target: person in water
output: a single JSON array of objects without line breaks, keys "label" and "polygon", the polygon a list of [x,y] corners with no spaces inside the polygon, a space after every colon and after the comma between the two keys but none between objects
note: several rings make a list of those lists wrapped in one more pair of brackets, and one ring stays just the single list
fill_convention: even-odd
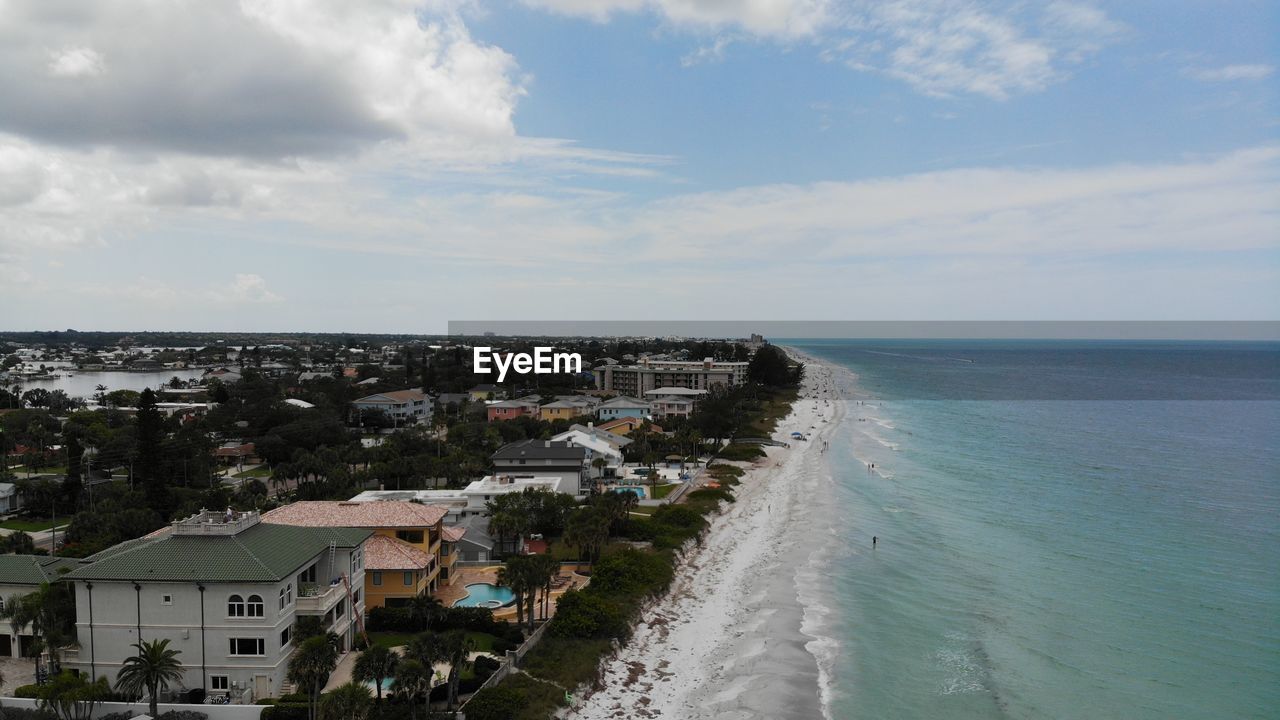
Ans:
[{"label": "person in water", "polygon": [[873,548],[877,546],[878,541],[878,537],[877,536],[873,536]]}]

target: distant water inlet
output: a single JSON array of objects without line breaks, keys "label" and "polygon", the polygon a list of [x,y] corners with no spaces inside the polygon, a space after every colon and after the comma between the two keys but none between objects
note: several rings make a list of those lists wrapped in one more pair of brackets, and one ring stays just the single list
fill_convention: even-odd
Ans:
[{"label": "distant water inlet", "polygon": [[455,603],[454,607],[479,607],[495,609],[507,606],[514,602],[514,593],[508,588],[487,583],[474,583],[466,586],[468,595]]}]

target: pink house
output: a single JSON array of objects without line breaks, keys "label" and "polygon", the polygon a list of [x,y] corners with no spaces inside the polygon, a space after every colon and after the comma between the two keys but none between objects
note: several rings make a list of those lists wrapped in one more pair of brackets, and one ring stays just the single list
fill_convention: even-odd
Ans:
[{"label": "pink house", "polygon": [[486,408],[487,418],[489,422],[508,420],[527,415],[537,416],[540,408],[536,402],[520,400],[507,400],[489,404]]}]

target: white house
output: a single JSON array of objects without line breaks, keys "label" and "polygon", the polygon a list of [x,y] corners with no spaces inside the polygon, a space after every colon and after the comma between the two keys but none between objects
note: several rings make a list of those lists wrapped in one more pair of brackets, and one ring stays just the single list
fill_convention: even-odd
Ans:
[{"label": "white house", "polygon": [[432,414],[432,401],[421,389],[407,389],[373,394],[353,401],[355,408],[360,411],[371,410],[380,410],[388,415],[397,425],[412,424],[429,420]]},{"label": "white house", "polygon": [[64,665],[88,675],[114,677],[139,640],[170,639],[170,648],[180,651],[184,677],[171,692],[177,696],[194,687],[232,698],[232,702],[249,702],[287,692],[287,662],[295,647],[292,631],[299,616],[319,616],[324,629],[338,636],[342,652],[351,649],[364,609],[364,543],[373,534],[369,529],[295,526],[262,523],[255,512],[238,512],[203,511],[150,535],[113,546],[62,576],[75,585],[78,649],[64,655]]}]

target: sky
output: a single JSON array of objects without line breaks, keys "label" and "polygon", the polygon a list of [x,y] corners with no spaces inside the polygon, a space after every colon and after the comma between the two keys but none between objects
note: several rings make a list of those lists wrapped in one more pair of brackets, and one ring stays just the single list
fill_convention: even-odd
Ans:
[{"label": "sky", "polygon": [[0,329],[441,332],[458,320],[1280,320],[1280,4],[1273,2],[1046,2],[767,0],[227,0],[0,0]]}]

